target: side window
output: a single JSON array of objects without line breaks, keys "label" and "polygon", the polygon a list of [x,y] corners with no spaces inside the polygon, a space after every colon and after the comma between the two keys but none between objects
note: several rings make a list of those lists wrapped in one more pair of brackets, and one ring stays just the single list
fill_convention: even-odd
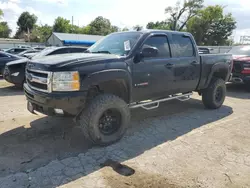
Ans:
[{"label": "side window", "polygon": [[70,53],[80,53],[86,51],[86,49],[84,48],[70,48]]},{"label": "side window", "polygon": [[142,48],[149,47],[154,47],[158,49],[158,56],[156,57],[170,57],[170,51],[169,44],[168,40],[166,36],[154,36],[146,40]]},{"label": "side window", "polygon": [[0,53],[0,58],[7,57],[9,57],[7,55]]},{"label": "side window", "polygon": [[6,51],[9,53],[14,53],[16,51],[13,49]]},{"label": "side window", "polygon": [[16,49],[15,52],[18,53],[25,51],[27,49]]},{"label": "side window", "polygon": [[174,51],[173,56],[176,57],[191,57],[195,55],[194,53],[194,49],[193,44],[190,38],[190,37],[185,36],[178,34],[173,34],[172,37],[174,47]]},{"label": "side window", "polygon": [[55,50],[55,51],[47,55],[52,55],[61,54],[65,54],[69,52],[70,51],[66,48],[62,48],[62,49]]}]

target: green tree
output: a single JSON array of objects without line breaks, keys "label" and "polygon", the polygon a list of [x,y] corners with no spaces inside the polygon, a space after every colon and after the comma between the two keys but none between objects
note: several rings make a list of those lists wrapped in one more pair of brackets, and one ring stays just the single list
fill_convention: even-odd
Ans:
[{"label": "green tree", "polygon": [[80,27],[75,25],[70,25],[70,29],[69,33],[82,34],[83,32],[83,28]]},{"label": "green tree", "polygon": [[54,22],[53,29],[54,32],[69,33],[71,31],[71,27],[70,20],[65,19],[61,17],[57,17]]},{"label": "green tree", "polygon": [[84,34],[90,34],[91,26],[88,25],[88,26],[83,27],[82,32]]},{"label": "green tree", "polygon": [[143,29],[143,26],[138,25],[134,25],[136,26],[133,26],[133,30],[139,31]]},{"label": "green tree", "polygon": [[0,8],[0,20],[3,15],[4,15],[2,10]]},{"label": "green tree", "polygon": [[101,16],[99,16],[93,20],[87,27],[89,27],[88,34],[99,35],[106,35],[111,33],[115,31],[113,30],[117,28],[116,27],[111,25],[111,24],[110,20],[105,18]]},{"label": "green tree", "polygon": [[119,27],[115,26],[111,26],[111,32],[118,32],[119,31]]},{"label": "green tree", "polygon": [[188,21],[187,27],[187,31],[192,33],[198,45],[227,45],[234,29],[236,28],[236,22],[231,13],[229,13],[225,15],[223,13],[223,7],[218,5],[214,6],[209,6],[200,11],[198,15],[197,15]]},{"label": "green tree", "polygon": [[123,31],[128,31],[130,30],[126,27],[121,30]]},{"label": "green tree", "polygon": [[162,22],[158,21],[156,22],[149,22],[146,27],[148,29],[156,29],[169,30],[170,29],[169,24],[165,21],[160,21]]},{"label": "green tree", "polygon": [[[12,31],[8,25],[7,22],[0,22],[0,38],[9,38]],[[2,19],[3,15],[4,15],[2,10],[0,8],[0,20]]]},{"label": "green tree", "polygon": [[52,27],[47,24],[43,25],[38,27],[39,31],[39,32],[41,35],[42,42],[45,42],[49,37],[52,33]]},{"label": "green tree", "polygon": [[8,25],[7,22],[0,22],[0,38],[9,38],[12,31]]},{"label": "green tree", "polygon": [[174,7],[172,7],[170,6],[165,9],[165,13],[169,15],[171,17],[166,20],[171,30],[176,30],[180,31],[184,29],[187,23],[192,17],[196,16],[201,9],[202,9],[204,0],[184,0],[183,5],[179,0]]},{"label": "green tree", "polygon": [[17,23],[18,27],[18,31],[19,33],[26,32],[24,33],[30,32],[34,28],[37,21],[37,16],[33,14],[31,14],[28,12],[23,12],[19,17]]}]

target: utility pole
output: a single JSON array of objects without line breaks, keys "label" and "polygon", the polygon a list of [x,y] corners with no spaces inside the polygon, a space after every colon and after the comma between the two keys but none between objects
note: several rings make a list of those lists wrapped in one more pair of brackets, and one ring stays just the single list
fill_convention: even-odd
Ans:
[{"label": "utility pole", "polygon": [[73,27],[73,23],[74,19],[73,21],[73,15],[72,18],[72,25]]}]

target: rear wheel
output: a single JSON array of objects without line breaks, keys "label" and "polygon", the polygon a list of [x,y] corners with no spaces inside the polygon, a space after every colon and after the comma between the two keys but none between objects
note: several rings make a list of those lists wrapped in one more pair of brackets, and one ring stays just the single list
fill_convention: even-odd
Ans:
[{"label": "rear wheel", "polygon": [[130,121],[130,111],[125,101],[118,97],[110,94],[104,94],[96,97],[90,101],[89,105],[84,110],[81,114],[78,123],[82,129],[84,134],[86,138],[94,144],[103,146],[112,144],[122,138],[127,128]]},{"label": "rear wheel", "polygon": [[226,86],[225,81],[219,78],[214,78],[206,89],[202,91],[202,98],[203,104],[204,104],[206,108],[212,109],[216,109],[221,107],[225,99],[226,95]]}]

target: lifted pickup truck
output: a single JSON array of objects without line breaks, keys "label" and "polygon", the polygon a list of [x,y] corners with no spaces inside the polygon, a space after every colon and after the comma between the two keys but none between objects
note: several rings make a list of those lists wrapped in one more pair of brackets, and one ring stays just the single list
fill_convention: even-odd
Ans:
[{"label": "lifted pickup truck", "polygon": [[48,57],[38,60],[31,60],[26,67],[26,73],[27,83],[23,85],[28,102],[28,110],[33,113],[36,111],[49,115],[72,115],[77,124],[81,127],[86,138],[95,144],[100,145],[107,145],[113,143],[122,137],[130,121],[130,108],[136,108],[141,107],[147,110],[153,109],[158,107],[160,102],[174,99],[178,99],[182,101],[189,99],[193,91],[195,91],[202,95],[202,101],[207,108],[214,109],[221,107],[225,99],[226,93],[226,87],[225,83],[229,78],[232,68],[232,55],[228,54],[210,55],[199,55],[195,42],[191,34],[187,33],[158,30],[148,30],[136,32],[120,32],[111,34],[99,41],[91,47],[84,53],[80,54],[62,55],[58,57]]}]

